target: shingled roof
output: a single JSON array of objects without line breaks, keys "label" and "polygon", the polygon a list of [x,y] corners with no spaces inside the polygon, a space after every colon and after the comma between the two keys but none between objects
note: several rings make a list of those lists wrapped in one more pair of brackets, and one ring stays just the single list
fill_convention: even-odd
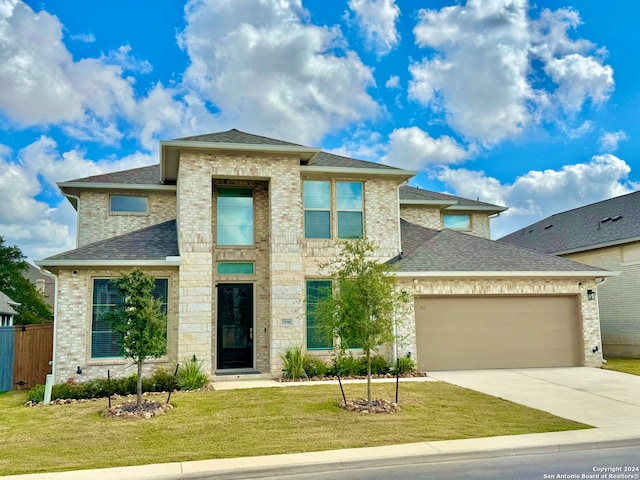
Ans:
[{"label": "shingled roof", "polygon": [[558,254],[588,250],[604,246],[625,243],[632,241],[640,240],[640,191],[588,205],[553,215],[499,239],[499,242],[520,246],[550,254]]},{"label": "shingled roof", "polygon": [[401,219],[403,257],[394,261],[398,272],[567,272],[586,272],[593,275],[605,270],[527,249],[494,241],[448,229],[440,231],[417,226]]},{"label": "shingled roof", "polygon": [[415,187],[404,185],[400,187],[399,193],[400,201],[416,201],[452,203],[457,206],[476,208],[480,207],[484,209],[492,209],[496,211],[504,211],[508,208],[476,200],[472,200],[452,195],[430,191]]},{"label": "shingled roof", "polygon": [[178,141],[187,141],[213,143],[227,143],[251,145],[269,145],[292,146],[304,146],[304,145],[288,142],[281,140],[253,134],[240,131],[236,129],[232,129],[227,131],[210,133],[201,135],[184,137],[176,139]]},{"label": "shingled roof", "polygon": [[155,164],[149,166],[136,168],[117,172],[101,174],[62,182],[62,186],[66,183],[94,183],[107,184],[111,183],[115,184],[146,185],[162,185],[160,178],[160,164]]},{"label": "shingled roof", "polygon": [[93,243],[45,259],[37,262],[38,265],[45,266],[61,261],[76,260],[80,261],[129,260],[147,261],[152,260],[164,260],[168,257],[179,256],[176,220],[172,220],[129,233]]},{"label": "shingled roof", "polygon": [[14,301],[0,290],[0,314],[11,315],[15,315],[18,313],[13,309],[21,304]]}]

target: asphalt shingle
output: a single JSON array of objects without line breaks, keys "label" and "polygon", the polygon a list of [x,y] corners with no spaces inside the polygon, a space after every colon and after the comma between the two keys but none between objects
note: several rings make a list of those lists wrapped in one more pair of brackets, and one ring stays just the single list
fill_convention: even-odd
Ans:
[{"label": "asphalt shingle", "polygon": [[436,201],[456,201],[458,206],[485,207],[492,207],[497,209],[504,210],[504,208],[496,205],[464,198],[447,194],[430,191],[415,187],[403,185],[399,189],[400,200],[413,200]]},{"label": "asphalt shingle", "polygon": [[401,220],[403,257],[395,262],[399,272],[433,271],[470,272],[495,271],[506,272],[584,271],[595,272],[604,270],[562,258],[499,242],[448,229],[439,231],[416,226]]},{"label": "asphalt shingle", "polygon": [[628,239],[635,239],[640,238],[640,191],[632,193],[553,215],[499,239],[499,242],[516,245],[546,253],[556,254],[576,250],[585,250],[612,243],[621,243]]},{"label": "asphalt shingle", "polygon": [[39,264],[46,265],[47,260],[163,260],[168,256],[179,256],[177,235],[176,220],[166,222],[149,227],[126,234],[93,243],[42,260]]},{"label": "asphalt shingle", "polygon": [[14,308],[19,304],[13,300],[1,291],[0,292],[0,314],[16,315],[17,313]]}]

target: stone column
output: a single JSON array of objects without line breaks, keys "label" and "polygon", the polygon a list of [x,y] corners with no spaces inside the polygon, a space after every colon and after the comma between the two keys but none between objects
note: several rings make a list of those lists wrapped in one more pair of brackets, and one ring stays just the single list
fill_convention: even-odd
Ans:
[{"label": "stone column", "polygon": [[212,184],[211,167],[206,157],[187,153],[181,153],[179,173],[177,185],[177,215],[178,237],[181,261],[179,270],[178,351],[178,361],[183,362],[195,355],[198,360],[202,361],[207,373],[213,373],[216,364],[212,362],[212,313],[213,309],[212,286]]}]

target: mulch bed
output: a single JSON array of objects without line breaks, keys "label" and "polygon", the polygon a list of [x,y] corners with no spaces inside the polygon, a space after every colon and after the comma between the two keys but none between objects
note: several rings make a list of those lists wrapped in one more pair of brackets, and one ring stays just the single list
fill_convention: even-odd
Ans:
[{"label": "mulch bed", "polygon": [[137,411],[137,403],[132,401],[110,407],[102,411],[101,417],[113,417],[131,419],[148,419],[158,415],[161,415],[173,409],[171,404],[153,401],[143,400],[141,406],[141,410]]},{"label": "mulch bed", "polygon": [[[307,381],[311,382],[316,381],[338,381],[338,376],[316,376],[314,377],[304,377],[293,379],[282,377],[275,379],[279,382],[296,382]],[[401,380],[403,378],[426,377],[429,375],[425,372],[412,372],[408,373],[405,373],[398,376]],[[389,373],[387,374],[379,374],[370,376],[373,379],[380,379],[397,378],[394,374]],[[340,378],[340,380],[352,380],[356,379],[361,380],[366,380],[367,376],[345,376]]]}]

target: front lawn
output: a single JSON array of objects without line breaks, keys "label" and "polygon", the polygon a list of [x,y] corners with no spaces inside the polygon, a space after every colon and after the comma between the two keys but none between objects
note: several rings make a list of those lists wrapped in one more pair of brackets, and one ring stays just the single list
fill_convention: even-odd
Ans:
[{"label": "front lawn", "polygon": [[605,370],[606,369],[612,370],[635,375],[640,375],[640,359],[628,358],[613,358],[607,359],[607,363],[602,365]]},{"label": "front lawn", "polygon": [[[174,393],[171,398],[175,408],[167,414],[146,420],[128,420],[100,417],[100,411],[107,406],[107,400],[58,406],[22,407],[28,398],[26,392],[11,392],[0,397],[0,475],[120,466],[313,451],[417,442],[581,429],[590,427],[496,398],[441,382],[406,382],[400,386],[400,404],[403,410],[397,414],[358,414],[345,411],[336,406],[341,399],[339,388],[331,385]],[[374,398],[394,399],[394,384],[373,384]],[[348,398],[364,397],[366,385],[345,385]],[[163,401],[167,397],[154,397]]]}]

